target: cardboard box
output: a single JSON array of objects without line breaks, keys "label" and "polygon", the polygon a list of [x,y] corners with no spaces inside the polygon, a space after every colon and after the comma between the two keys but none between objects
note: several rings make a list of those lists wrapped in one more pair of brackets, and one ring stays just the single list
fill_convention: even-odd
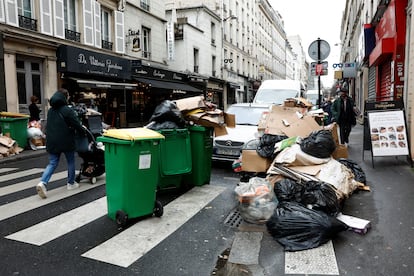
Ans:
[{"label": "cardboard box", "polygon": [[266,172],[272,162],[272,161],[266,158],[264,158],[258,155],[256,150],[242,150],[242,171],[251,172]]},{"label": "cardboard box", "polygon": [[335,150],[332,154],[332,156],[334,159],[345,158],[347,159],[348,157],[348,149],[346,145],[340,144],[338,145],[337,145]]},{"label": "cardboard box", "polygon": [[206,106],[204,102],[204,96],[200,95],[202,96],[198,96],[186,98],[173,101],[176,103],[177,107],[180,111],[186,111],[195,109],[200,108],[205,108]]}]

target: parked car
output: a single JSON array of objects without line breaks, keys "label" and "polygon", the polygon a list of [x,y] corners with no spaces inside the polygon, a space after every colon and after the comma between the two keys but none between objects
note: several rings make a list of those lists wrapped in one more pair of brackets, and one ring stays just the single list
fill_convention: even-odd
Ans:
[{"label": "parked car", "polygon": [[240,103],[234,104],[228,107],[226,113],[235,115],[236,124],[235,128],[227,128],[227,134],[213,138],[213,148],[212,161],[234,161],[240,156],[243,145],[251,140],[259,138],[258,125],[260,119],[263,113],[269,111],[271,105],[267,104]]},{"label": "parked car", "polygon": [[258,103],[275,104],[280,105],[284,103],[287,98],[291,98],[302,97],[304,90],[303,86],[300,81],[294,80],[264,80],[260,86],[253,100],[253,103]]}]

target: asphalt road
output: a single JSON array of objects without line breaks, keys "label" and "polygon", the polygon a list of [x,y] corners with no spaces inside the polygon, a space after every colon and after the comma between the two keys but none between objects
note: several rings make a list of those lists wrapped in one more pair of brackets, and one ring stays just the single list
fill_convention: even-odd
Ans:
[{"label": "asphalt road", "polygon": [[59,166],[47,200],[38,199],[34,188],[47,161],[45,156],[8,162],[0,164],[0,245],[0,275],[206,275],[211,275],[220,257],[226,249],[231,249],[231,253],[245,252],[248,260],[257,260],[257,263],[243,265],[226,262],[227,266],[219,271],[215,275],[405,275],[414,275],[413,259],[414,221],[411,210],[414,202],[413,170],[402,157],[376,157],[373,168],[369,151],[365,152],[365,160],[362,159],[362,126],[356,126],[351,135],[349,150],[350,158],[358,163],[366,174],[370,191],[357,191],[344,202],[343,213],[370,220],[372,226],[364,236],[348,231],[339,233],[332,241],[316,250],[308,250],[297,252],[286,252],[267,232],[262,226],[247,225],[244,221],[239,225],[228,224],[229,215],[234,214],[238,203],[233,194],[240,176],[231,171],[229,164],[214,164],[210,184],[183,191],[167,190],[159,193],[158,197],[164,206],[164,214],[161,218],[149,217],[132,219],[125,228],[119,228],[114,221],[107,216],[106,205],[105,177],[98,177],[98,182],[92,186],[86,179],[81,182],[81,189],[77,191],[66,191],[65,184],[64,159]]}]

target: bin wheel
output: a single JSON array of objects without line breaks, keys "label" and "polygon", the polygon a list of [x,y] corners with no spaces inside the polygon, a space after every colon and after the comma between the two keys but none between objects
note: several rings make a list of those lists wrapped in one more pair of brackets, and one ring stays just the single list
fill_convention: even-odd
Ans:
[{"label": "bin wheel", "polygon": [[163,207],[161,202],[157,200],[155,201],[155,205],[153,211],[153,212],[156,217],[161,217],[163,214]]},{"label": "bin wheel", "polygon": [[123,227],[126,225],[128,219],[128,215],[123,211],[122,210],[118,210],[116,213],[115,220],[116,218],[116,222],[118,226]]},{"label": "bin wheel", "polygon": [[95,184],[97,181],[96,177],[91,177],[90,182],[92,183],[90,184]]}]

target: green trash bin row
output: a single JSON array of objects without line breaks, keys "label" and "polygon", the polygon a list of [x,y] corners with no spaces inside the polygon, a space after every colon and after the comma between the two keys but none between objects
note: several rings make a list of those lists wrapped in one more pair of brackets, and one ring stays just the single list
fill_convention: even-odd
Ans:
[{"label": "green trash bin row", "polygon": [[23,117],[0,117],[0,123],[2,130],[3,135],[8,136],[14,140],[15,140],[19,147],[24,148],[27,146],[27,141],[28,137],[27,133],[28,123],[29,117],[25,117],[21,116]]}]

